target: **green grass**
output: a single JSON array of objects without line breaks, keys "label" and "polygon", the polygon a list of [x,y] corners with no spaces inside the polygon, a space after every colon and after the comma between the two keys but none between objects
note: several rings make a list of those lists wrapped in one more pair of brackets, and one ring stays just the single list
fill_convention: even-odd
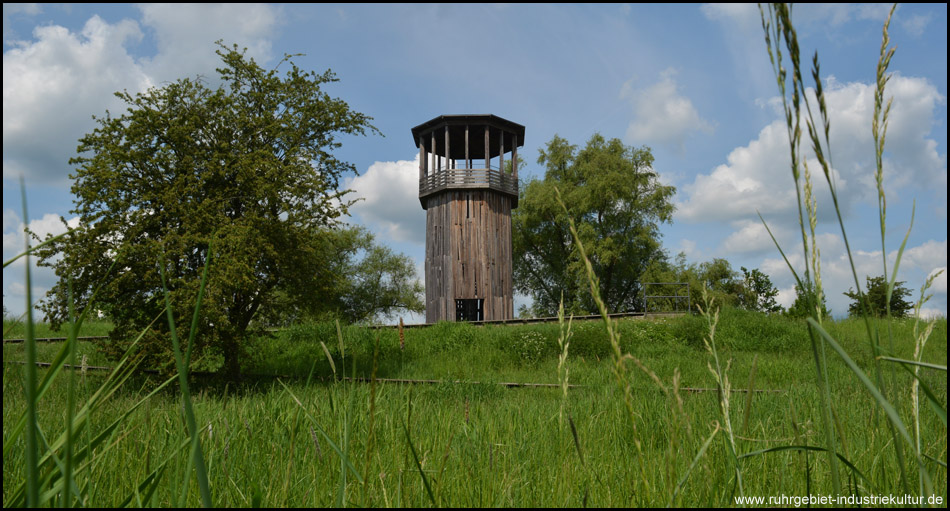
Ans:
[{"label": "green grass", "polygon": [[[340,459],[319,432],[319,427],[345,452],[364,483],[349,474],[341,492],[346,506],[431,506],[419,468],[424,472],[438,506],[582,506],[665,506],[720,417],[716,392],[681,392],[683,420],[676,419],[676,394],[666,395],[644,372],[633,373],[630,380],[646,474],[641,474],[621,391],[617,387],[602,322],[574,323],[568,363],[571,387],[567,403],[584,461],[580,460],[570,429],[557,426],[562,393],[559,388],[507,388],[492,384],[376,385],[372,436],[369,430],[371,385],[332,381],[333,372],[319,343],[324,341],[341,371],[339,348],[333,324],[301,325],[255,342],[258,355],[244,371],[298,376],[285,380],[290,392],[274,379],[249,379],[241,385],[197,382],[193,398],[214,506],[250,506],[256,492],[265,506],[334,506],[341,496]],[[377,377],[497,382],[508,381],[557,383],[558,325],[476,327],[449,323],[422,329],[405,329],[405,351],[400,351],[397,330],[343,327],[347,374],[371,377],[375,338],[380,336]],[[716,336],[720,359],[731,361],[728,375],[734,387],[745,387],[755,357],[755,388],[784,391],[753,395],[746,428],[742,427],[747,400],[737,393],[730,410],[739,454],[793,444],[796,427],[808,445],[821,445],[818,392],[804,323],[727,309],[722,312]],[[187,433],[181,417],[181,395],[168,391],[149,398],[107,440],[118,445],[96,459],[96,469],[76,482],[87,491],[89,505],[113,506],[122,502],[160,463],[169,460],[152,496],[141,505],[170,505],[177,502],[188,466]],[[841,362],[830,361],[829,370],[843,453],[871,482],[853,481],[859,493],[900,493],[895,462],[882,454],[891,441],[872,399]],[[681,387],[715,387],[705,348],[693,338],[697,316],[656,321],[628,320],[616,323],[623,349],[640,359],[670,389],[678,371]],[[805,471],[805,454],[788,451],[740,459],[745,495],[803,494],[831,488],[823,457],[811,454]],[[682,506],[732,505],[732,459],[723,442],[712,442],[691,472],[674,503]],[[127,384],[91,418],[89,431],[99,431],[146,393],[147,384]],[[38,407],[40,429],[50,438],[63,429],[66,383],[55,383]],[[5,444],[9,425],[23,413],[22,368],[5,366],[3,399]],[[869,365],[863,324],[849,319],[828,326],[862,364]],[[926,409],[922,415],[923,452],[942,461],[946,458],[946,428]],[[4,459],[4,502],[23,477],[23,449],[16,445]],[[939,320],[922,360],[940,364],[946,361],[946,320]],[[946,404],[946,372],[923,371],[929,385]],[[946,470],[934,466],[935,492],[946,498]],[[76,398],[82,402],[101,376],[88,375]],[[23,357],[22,347],[9,346],[4,349],[4,362]],[[417,467],[402,428],[405,423],[420,461]],[[896,333],[913,327],[909,321],[890,320]],[[909,396],[910,377],[899,379],[900,396]],[[201,505],[196,486],[187,495],[187,505]],[[900,358],[914,346],[898,344]],[[306,381],[310,371],[328,381]],[[760,322],[774,322],[767,337]]]},{"label": "green grass", "polygon": [[[106,336],[112,328],[111,322],[99,320],[91,320],[84,322],[79,333],[79,337],[94,336]],[[23,339],[25,335],[24,321],[20,320],[6,318],[3,322],[3,339]],[[38,338],[68,337],[67,327],[64,324],[59,330],[54,330],[49,323],[41,323],[34,323],[35,330],[34,335]]]}]

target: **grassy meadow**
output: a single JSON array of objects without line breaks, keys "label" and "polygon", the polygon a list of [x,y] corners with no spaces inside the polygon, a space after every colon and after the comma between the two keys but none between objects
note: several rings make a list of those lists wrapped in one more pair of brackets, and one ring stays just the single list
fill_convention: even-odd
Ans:
[{"label": "grassy meadow", "polygon": [[[626,373],[635,412],[632,421],[613,370],[612,349],[602,321],[573,323],[566,361],[560,365],[559,324],[484,327],[447,323],[425,328],[399,330],[344,326],[339,337],[334,323],[298,325],[253,342],[243,372],[249,375],[239,384],[191,378],[190,387],[213,506],[542,506],[733,506],[738,495],[736,463],[745,496],[831,494],[829,467],[822,446],[818,380],[805,322],[725,308],[714,331],[717,353],[732,389],[756,389],[770,392],[732,392],[726,406],[737,458],[732,455],[718,392],[716,379],[706,364],[715,363],[702,338],[710,333],[704,316],[616,322],[621,348],[643,364]],[[72,485],[76,500],[88,506],[201,504],[177,382],[143,400],[114,430],[108,427],[152,391],[156,381],[133,375],[89,416],[89,426],[73,440],[78,451],[97,440]],[[849,465],[838,465],[845,495],[898,495],[918,493],[917,470],[904,485],[884,413],[848,367],[831,353],[827,369],[841,456]],[[4,345],[4,504],[14,501],[26,478],[23,437],[9,443],[8,436],[24,412],[23,371],[24,345]],[[66,428],[67,386],[72,379],[79,404],[90,398],[106,375],[75,372],[58,376],[37,405],[40,442],[51,442]],[[921,400],[920,451],[927,457],[935,494],[947,499],[946,426]],[[868,376],[873,363],[863,320],[843,320],[825,326]],[[910,374],[894,364],[884,374],[895,390],[893,402],[906,424],[913,424]],[[895,358],[913,359],[913,320],[891,320],[880,327],[892,333]],[[920,360],[941,365],[947,360],[946,319],[938,320]],[[921,378],[946,410],[946,372],[922,368]],[[370,378],[375,378],[443,380],[440,385],[344,381],[343,375]],[[49,362],[64,344],[39,344],[36,359]],[[97,358],[93,344],[80,342],[77,347],[91,365],[111,365]],[[566,370],[567,396],[560,387],[505,387],[504,382],[561,384]],[[766,451],[791,446],[799,449]]]}]

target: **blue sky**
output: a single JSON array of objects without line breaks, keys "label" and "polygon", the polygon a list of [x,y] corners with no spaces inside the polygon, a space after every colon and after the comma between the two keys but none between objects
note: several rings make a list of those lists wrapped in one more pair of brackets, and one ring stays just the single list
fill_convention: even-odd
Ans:
[{"label": "blue sky", "polygon": [[[801,249],[784,123],[776,107],[777,90],[766,50],[756,5],[638,5],[634,4],[416,5],[265,5],[3,4],[3,260],[23,250],[20,178],[25,180],[31,228],[39,232],[63,232],[59,217],[74,221],[68,162],[80,137],[95,128],[91,116],[124,108],[111,93],[121,90],[136,92],[184,77],[215,77],[215,40],[238,44],[266,67],[273,67],[285,53],[304,53],[293,60],[304,69],[335,72],[340,81],[325,89],[371,117],[384,136],[347,137],[337,154],[360,170],[344,182],[362,200],[350,220],[366,226],[385,244],[414,258],[421,278],[424,253],[424,213],[418,202],[416,151],[409,129],[441,114],[494,114],[526,126],[521,178],[543,177],[543,169],[535,161],[539,149],[556,134],[579,146],[596,132],[633,146],[651,146],[662,181],[677,187],[675,222],[662,228],[664,248],[673,256],[682,251],[692,263],[723,257],[738,267],[758,267],[770,275],[785,306],[794,299],[791,275],[758,219],[759,211],[798,265]],[[885,160],[888,214],[886,253],[891,262],[917,206],[898,278],[917,295],[926,276],[947,266],[947,6],[936,4],[899,5],[890,28],[892,43],[897,46],[887,95],[894,97]],[[870,128],[875,67],[888,5],[806,5],[795,6],[793,16],[804,55],[818,51],[832,122],[832,152],[849,240],[860,277],[883,273]],[[854,285],[841,236],[823,185],[819,183],[819,243],[827,302],[836,316],[846,314],[848,299],[841,294]],[[4,307],[16,314],[24,309],[23,266],[15,263],[3,271]],[[926,314],[947,314],[946,273],[936,279]],[[55,281],[47,269],[34,275],[34,293],[43,294]]]}]

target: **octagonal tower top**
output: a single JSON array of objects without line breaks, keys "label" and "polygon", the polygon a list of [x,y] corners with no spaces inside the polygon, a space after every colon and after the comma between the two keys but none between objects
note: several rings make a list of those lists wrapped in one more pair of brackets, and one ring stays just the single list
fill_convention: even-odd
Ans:
[{"label": "octagonal tower top", "polygon": [[[517,207],[518,195],[517,164],[517,148],[524,145],[525,127],[497,116],[489,114],[485,115],[443,115],[412,128],[413,139],[420,152],[420,187],[419,196],[423,209],[427,208],[426,197],[449,189],[488,189],[511,196],[513,200],[512,207]],[[511,167],[505,168],[505,155],[507,151],[511,153]]]}]

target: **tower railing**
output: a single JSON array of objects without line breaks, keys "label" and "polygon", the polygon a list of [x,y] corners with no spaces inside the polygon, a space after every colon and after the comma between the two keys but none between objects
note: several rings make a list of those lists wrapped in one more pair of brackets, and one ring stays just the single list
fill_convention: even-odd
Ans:
[{"label": "tower railing", "polygon": [[475,169],[441,169],[426,175],[420,178],[419,187],[420,197],[449,188],[489,188],[517,196],[518,192],[518,183],[516,175],[493,168],[477,168]]}]

